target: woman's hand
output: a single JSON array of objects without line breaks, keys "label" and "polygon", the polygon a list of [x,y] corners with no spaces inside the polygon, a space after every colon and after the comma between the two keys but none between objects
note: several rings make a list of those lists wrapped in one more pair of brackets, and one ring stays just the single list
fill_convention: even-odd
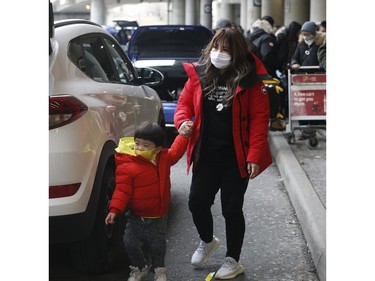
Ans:
[{"label": "woman's hand", "polygon": [[248,162],[247,165],[247,171],[249,175],[249,178],[252,179],[254,178],[259,174],[260,166],[254,163],[252,163]]},{"label": "woman's hand", "polygon": [[184,137],[188,138],[192,134],[193,128],[193,126],[194,122],[189,120],[190,121],[184,121],[180,126],[178,130],[178,133]]}]

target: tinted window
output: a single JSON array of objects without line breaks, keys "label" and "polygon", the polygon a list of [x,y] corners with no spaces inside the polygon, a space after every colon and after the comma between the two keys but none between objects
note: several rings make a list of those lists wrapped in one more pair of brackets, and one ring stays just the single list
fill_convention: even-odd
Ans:
[{"label": "tinted window", "polygon": [[95,81],[102,82],[133,83],[136,76],[129,60],[121,53],[121,49],[108,38],[103,39],[99,36],[84,36],[82,37],[78,37],[71,41],[69,48],[69,58],[75,65],[89,77]]},{"label": "tinted window", "polygon": [[122,52],[120,48],[113,42],[107,38],[104,38],[105,43],[109,51],[109,55],[112,59],[115,66],[115,70],[119,78],[122,83],[128,83],[134,81],[135,77],[136,77],[132,66],[130,62],[125,56],[121,56]]}]

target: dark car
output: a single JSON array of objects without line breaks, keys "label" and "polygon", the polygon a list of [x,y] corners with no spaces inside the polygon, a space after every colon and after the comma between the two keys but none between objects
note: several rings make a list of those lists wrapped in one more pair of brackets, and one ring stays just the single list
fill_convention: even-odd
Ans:
[{"label": "dark car", "polygon": [[199,25],[155,25],[151,26],[140,26],[133,34],[130,40],[128,48],[128,56],[136,67],[151,67],[156,69],[164,74],[164,82],[160,85],[153,87],[159,95],[162,101],[167,128],[174,128],[173,118],[177,101],[181,91],[184,85],[187,80],[187,76],[182,64],[184,62],[193,62],[198,61],[202,50],[212,37],[213,33],[211,30]]}]

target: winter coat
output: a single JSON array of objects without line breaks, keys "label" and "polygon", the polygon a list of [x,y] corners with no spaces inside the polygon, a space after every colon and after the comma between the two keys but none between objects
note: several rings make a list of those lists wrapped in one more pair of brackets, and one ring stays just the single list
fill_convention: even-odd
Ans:
[{"label": "winter coat", "polygon": [[281,68],[280,65],[280,61],[278,57],[278,47],[277,43],[276,38],[271,32],[272,28],[268,22],[264,20],[260,20],[262,21],[257,21],[256,28],[254,28],[249,37],[249,39],[252,43],[252,44],[256,46],[258,56],[264,64],[267,70],[270,75],[276,78],[276,70]]},{"label": "winter coat", "polygon": [[171,196],[170,168],[184,155],[188,143],[188,139],[178,135],[169,149],[163,148],[158,154],[156,158],[156,165],[150,161],[141,156],[133,154],[134,138],[122,138],[128,148],[115,154],[116,166],[116,187],[111,200],[109,208],[112,213],[118,214],[122,213],[125,209],[130,209],[131,213],[137,216],[144,217],[162,217],[167,215]]},{"label": "winter coat", "polygon": [[[272,158],[269,147],[268,140],[269,106],[269,102],[266,88],[262,80],[270,77],[261,61],[254,55],[250,55],[255,59],[257,74],[242,81],[237,89],[233,99],[232,108],[232,120],[233,136],[238,166],[242,177],[248,177],[247,168],[247,162],[251,162],[260,165],[260,173],[272,163]],[[197,64],[184,63],[184,66],[188,76],[188,79],[178,101],[174,117],[174,121],[176,128],[180,127],[181,123],[188,120],[195,119],[193,132],[190,138],[187,150],[187,155],[188,173],[193,157],[193,151],[199,140],[201,135],[203,95],[200,79],[202,79],[201,72]],[[196,166],[198,160],[194,158],[194,166]]]},{"label": "winter coat", "polygon": [[317,55],[319,47],[323,42],[325,37],[325,33],[320,32],[316,32],[316,37],[315,35],[314,43],[310,46],[307,45],[304,41],[302,36],[300,36],[299,42],[291,60],[291,65],[295,64],[299,64],[301,66],[319,66],[318,55]]}]

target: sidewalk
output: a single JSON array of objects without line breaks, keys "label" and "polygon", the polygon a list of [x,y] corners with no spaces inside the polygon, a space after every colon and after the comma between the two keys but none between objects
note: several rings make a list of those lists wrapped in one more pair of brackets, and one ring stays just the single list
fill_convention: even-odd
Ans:
[{"label": "sidewalk", "polygon": [[278,168],[291,202],[302,227],[303,232],[313,259],[320,281],[326,281],[326,145],[325,136],[317,134],[319,144],[316,149],[311,150],[307,147],[306,142],[298,140],[299,132],[297,131],[296,139],[296,144],[288,144],[287,140],[283,133],[279,132],[269,132],[270,138],[270,145],[274,160]]}]

